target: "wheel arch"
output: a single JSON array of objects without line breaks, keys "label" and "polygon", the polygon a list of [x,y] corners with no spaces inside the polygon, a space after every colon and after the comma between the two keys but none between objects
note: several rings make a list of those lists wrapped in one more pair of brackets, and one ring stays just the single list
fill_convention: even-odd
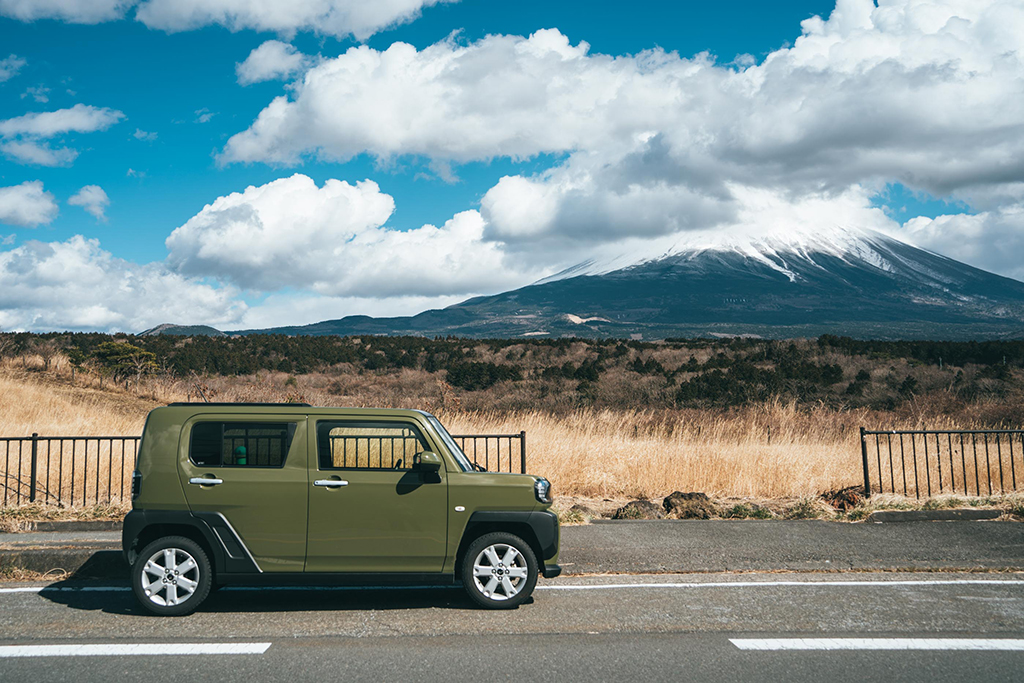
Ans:
[{"label": "wheel arch", "polygon": [[[455,571],[456,579],[461,578],[462,565],[467,549],[475,540],[488,533],[497,532],[506,532],[520,537],[529,545],[535,556],[539,566],[543,567],[545,558],[552,556],[555,552],[551,549],[552,541],[546,536],[550,536],[543,527],[551,523],[546,517],[550,513],[485,511],[473,513],[464,531],[456,554]],[[557,518],[554,545],[557,549]]]}]

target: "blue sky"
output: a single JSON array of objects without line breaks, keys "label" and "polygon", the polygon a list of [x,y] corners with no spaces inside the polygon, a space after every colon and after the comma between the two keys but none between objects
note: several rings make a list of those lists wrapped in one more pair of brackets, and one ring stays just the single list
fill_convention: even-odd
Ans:
[{"label": "blue sky", "polygon": [[[219,26],[169,34],[129,21],[84,26],[48,20],[27,23],[0,18],[1,51],[16,54],[29,62],[16,79],[0,85],[0,119],[84,103],[121,110],[127,119],[102,132],[77,136],[82,152],[71,168],[30,169],[6,159],[0,160],[0,183],[11,184],[38,178],[58,197],[69,197],[85,184],[100,184],[111,199],[106,223],[99,223],[83,211],[65,208],[53,223],[17,238],[63,239],[78,233],[99,238],[105,248],[126,259],[151,261],[165,258],[165,236],[218,196],[270,181],[282,175],[281,168],[259,164],[218,167],[213,157],[229,136],[247,127],[268,101],[283,91],[281,82],[257,83],[243,88],[236,83],[235,64],[275,33],[250,30],[232,32]],[[647,2],[628,6],[611,2],[531,2],[501,3],[473,0],[427,8],[420,19],[371,36],[365,43],[380,50],[399,40],[423,49],[457,30],[470,42],[496,32],[527,35],[540,28],[557,27],[574,41],[587,40],[597,52],[625,55],[658,46],[688,55],[708,50],[726,63],[742,52],[760,56],[793,40],[800,20],[831,11],[832,2]],[[460,168],[458,184],[424,177],[423,160],[404,160],[383,171],[364,155],[346,163],[306,163],[297,169],[317,180],[375,178],[397,201],[391,225],[402,230],[440,222],[473,205],[504,174],[550,166],[548,157],[516,163],[501,159]],[[303,52],[338,55],[359,41],[302,33],[292,42]],[[22,96],[29,87],[49,87],[46,104]],[[135,139],[135,130],[156,134],[156,140]],[[214,113],[207,123],[198,123],[198,110]],[[738,12],[746,18],[740,25],[731,22]]]},{"label": "blue sky", "polygon": [[[818,200],[831,202],[826,223],[886,230],[987,269],[1021,277],[1019,260],[985,256],[995,240],[1019,239],[1022,176],[1011,157],[1021,142],[1019,127],[959,103],[937,118],[941,98],[971,100],[974,78],[988,108],[1021,103],[1020,70],[1004,58],[1017,37],[991,33],[1002,22],[1009,31],[1022,14],[1019,1],[939,2],[926,16],[916,0],[894,0],[881,9],[867,0],[788,2],[516,2],[404,0],[410,11],[355,27],[316,15],[283,28],[280,17],[211,15],[183,27],[168,0],[54,0],[43,11],[22,0],[0,0],[0,72],[0,142],[75,150],[56,167],[8,151],[0,160],[0,288],[0,329],[47,328],[125,329],[189,315],[182,323],[289,324],[364,312],[407,313],[526,283],[597,250],[616,251],[625,241],[756,223],[757,206],[794,220],[822,220]],[[232,256],[219,263],[209,250],[241,234],[240,249],[273,249],[295,226],[275,193],[292,201],[343,203],[305,217],[310,243],[371,244],[360,251],[335,249],[332,259],[380,260],[380,271],[409,264],[389,261],[397,248],[421,249],[459,271],[465,261],[479,263],[479,272],[453,273],[418,286],[360,266],[360,283],[333,267],[303,278],[322,254]],[[425,132],[407,105],[392,104],[405,76],[358,69],[355,47],[381,60],[398,41],[414,46],[402,69],[422,69],[423,98],[454,92],[446,122]],[[91,132],[3,133],[5,122],[36,113],[68,111],[77,105],[101,109],[113,120]],[[302,67],[243,86],[235,68],[268,40],[290,45]],[[532,79],[504,119],[473,96],[493,85],[480,72],[518,80]],[[49,208],[37,215],[5,207],[2,191],[38,181]],[[632,158],[668,158],[649,181],[622,180]],[[272,134],[253,125],[277,97],[292,104]],[[108,201],[84,207],[68,201],[85,186],[100,186]],[[353,202],[369,207],[365,224],[332,227]],[[70,312],[53,299],[63,288],[92,295]],[[122,298],[88,279],[101,271],[135,294]],[[48,260],[85,278],[56,282],[43,277]],[[205,213],[204,206],[251,186],[265,190]],[[494,66],[541,49],[562,59],[526,58],[506,75]],[[67,245],[68,255],[44,253],[34,245],[68,244],[77,235],[100,246]],[[923,65],[963,68],[970,77],[930,76]],[[252,241],[237,230],[241,210],[254,216]],[[328,195],[325,182],[376,182]],[[394,233],[414,233],[428,224],[442,229],[411,242]],[[254,267],[297,271],[287,276],[253,276]],[[275,184],[297,174],[313,179],[313,186]],[[80,312],[85,303],[103,309],[92,325]],[[375,105],[351,112],[344,103],[364,97]],[[437,76],[432,67],[458,63],[455,76]],[[330,70],[336,64],[357,74],[347,81]],[[624,84],[611,95],[596,91],[618,79]],[[157,282],[173,293],[173,303],[154,293]],[[548,100],[533,104],[530,93],[548,88]],[[33,198],[12,190],[7,204]],[[164,241],[181,227],[171,254]],[[573,81],[557,94],[549,84]],[[345,12],[351,0],[330,0]]]}]

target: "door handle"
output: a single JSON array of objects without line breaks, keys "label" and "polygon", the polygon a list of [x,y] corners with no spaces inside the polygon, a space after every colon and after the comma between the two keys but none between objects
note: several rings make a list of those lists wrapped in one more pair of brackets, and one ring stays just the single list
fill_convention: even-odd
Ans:
[{"label": "door handle", "polygon": [[189,484],[204,486],[213,486],[218,485],[223,483],[223,480],[218,478],[202,477],[194,477],[189,480]]},{"label": "door handle", "polygon": [[315,486],[331,488],[336,488],[343,487],[348,485],[348,481],[342,480],[315,480],[314,483]]}]

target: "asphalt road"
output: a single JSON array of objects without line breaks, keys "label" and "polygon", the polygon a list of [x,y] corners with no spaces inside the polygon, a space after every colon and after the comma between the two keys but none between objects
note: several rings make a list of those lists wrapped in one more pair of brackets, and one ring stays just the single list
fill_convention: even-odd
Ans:
[{"label": "asphalt road", "polygon": [[873,524],[849,524],[819,521],[713,521],[662,520],[657,522],[629,521],[602,522],[563,529],[561,562],[569,574],[584,574],[608,572],[644,573],[665,572],[885,570],[981,569],[1024,568],[1024,524],[996,522],[920,522]]},{"label": "asphalt road", "polygon": [[[1024,577],[1014,574],[844,574],[685,575],[572,577],[542,582],[532,602],[508,613],[476,610],[458,589],[387,589],[221,590],[196,614],[179,620],[144,616],[124,586],[81,588],[81,584],[15,593],[13,583],[0,588],[0,680],[52,680],[73,677],[80,682],[149,677],[174,680],[418,680],[516,681],[550,679],[563,681],[626,680],[768,680],[809,681],[861,679],[895,681],[1020,681],[1024,658]],[[250,654],[63,656],[10,657],[28,651],[9,647],[64,645],[256,647]],[[905,644],[904,637],[935,650],[741,650],[750,640],[804,638],[827,638],[822,647],[884,647]],[[967,646],[1023,649],[957,650]]]},{"label": "asphalt road", "polygon": [[[655,522],[639,521],[597,522],[586,526],[563,527],[560,560],[566,574],[752,571],[918,570],[951,569],[1024,569],[1024,524],[1008,522],[920,522],[873,524],[851,524],[817,521],[696,521],[664,520]],[[0,552],[38,547],[94,549],[120,549],[120,532],[0,534]],[[52,566],[67,566],[58,562]]]}]

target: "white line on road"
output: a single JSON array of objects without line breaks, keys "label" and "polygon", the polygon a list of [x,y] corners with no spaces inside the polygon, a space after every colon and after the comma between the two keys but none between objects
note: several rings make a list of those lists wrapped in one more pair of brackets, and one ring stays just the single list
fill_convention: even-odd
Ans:
[{"label": "white line on road", "polygon": [[[592,584],[538,585],[535,590],[599,590],[654,589],[733,588],[768,588],[781,586],[806,588],[825,587],[897,587],[920,586],[971,585],[1017,586],[1024,587],[1024,580],[959,579],[955,580],[869,580],[795,581],[791,580],[775,581],[686,582]],[[335,591],[422,590],[426,589],[455,588],[451,585],[421,585],[417,586],[276,586],[268,587],[240,586],[226,587],[224,591],[293,591],[328,590]],[[0,593],[78,592],[122,592],[132,590],[125,586],[38,586],[0,588]]]},{"label": "white line on road", "polygon": [[1018,580],[921,580],[833,581],[759,581],[663,583],[600,584],[549,585],[537,586],[536,590],[593,590],[655,588],[737,588],[790,586],[801,587],[837,587],[885,587],[949,585],[1015,585],[1024,587],[1024,581]]},{"label": "white line on road", "polygon": [[31,657],[106,656],[171,655],[222,655],[263,654],[270,647],[271,643],[138,643],[134,644],[88,644],[13,646],[0,646],[0,658]]},{"label": "white line on road", "polygon": [[1024,651],[1024,639],[971,639],[949,638],[777,638],[775,639],[729,639],[737,648],[743,650],[777,651],[786,650],[940,650],[945,651],[976,650],[999,651]]}]

